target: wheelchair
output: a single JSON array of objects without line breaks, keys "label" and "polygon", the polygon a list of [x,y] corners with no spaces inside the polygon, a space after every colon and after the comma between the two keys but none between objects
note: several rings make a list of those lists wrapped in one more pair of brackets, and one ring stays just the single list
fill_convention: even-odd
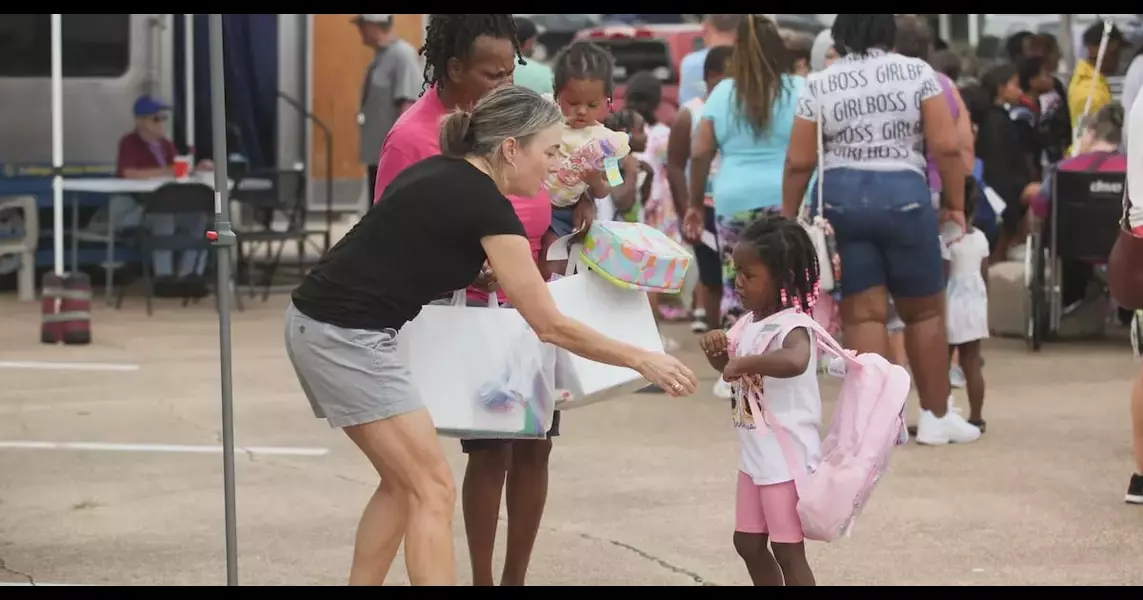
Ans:
[{"label": "wheelchair", "polygon": [[1100,297],[1105,301],[1108,297],[1104,268],[1117,238],[1123,213],[1123,197],[1126,179],[1126,173],[1086,171],[1055,171],[1051,185],[1051,205],[1048,217],[1041,223],[1034,219],[1029,236],[1025,261],[1025,339],[1030,350],[1038,353],[1044,341],[1056,339],[1064,316],[1063,295],[1063,260],[1079,261],[1094,266],[1093,275],[1104,288]]}]

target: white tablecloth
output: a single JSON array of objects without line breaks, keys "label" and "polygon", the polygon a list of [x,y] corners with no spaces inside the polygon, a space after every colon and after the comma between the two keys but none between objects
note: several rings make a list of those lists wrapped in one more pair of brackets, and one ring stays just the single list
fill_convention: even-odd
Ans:
[{"label": "white tablecloth", "polygon": [[[105,194],[124,194],[153,192],[163,185],[179,180],[169,177],[146,179],[104,178],[63,178],[63,191],[68,192],[81,192]],[[269,180],[258,178],[241,179],[240,190],[255,191],[271,189],[273,183]],[[215,181],[213,173],[204,173],[191,176],[181,181],[187,183],[199,183],[207,185],[213,188]],[[235,182],[230,180],[229,184],[232,190]]]}]

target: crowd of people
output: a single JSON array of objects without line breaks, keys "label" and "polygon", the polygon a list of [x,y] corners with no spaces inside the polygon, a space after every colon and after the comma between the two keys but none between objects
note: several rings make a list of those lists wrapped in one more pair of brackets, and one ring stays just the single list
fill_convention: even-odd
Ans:
[{"label": "crowd of people", "polygon": [[[585,40],[563,49],[548,69],[528,59],[536,27],[503,14],[432,14],[426,34],[423,94],[402,111],[380,146],[373,206],[351,232],[327,253],[293,294],[285,328],[289,356],[315,415],[344,430],[375,467],[382,480],[360,519],[350,583],[381,584],[402,542],[413,584],[451,584],[455,581],[451,527],[455,491],[433,424],[396,353],[397,332],[428,303],[449,302],[454,290],[466,288],[471,306],[487,306],[490,294],[518,309],[543,340],[596,361],[633,368],[671,396],[694,393],[696,376],[675,358],[626,346],[560,315],[543,283],[564,271],[546,259],[546,248],[561,236],[583,234],[597,218],[642,222],[694,247],[699,281],[677,304],[671,297],[652,298],[659,319],[691,318],[704,352],[722,376],[715,392],[730,399],[741,444],[734,543],[756,585],[814,585],[797,511],[796,462],[785,461],[749,408],[762,397],[801,445],[800,462],[813,469],[822,415],[812,332],[803,326],[784,330],[768,348],[752,348],[742,333],[748,326],[800,312],[839,329],[848,349],[891,357],[910,368],[922,408],[915,440],[933,446],[976,441],[985,430],[982,340],[988,337],[988,265],[998,253],[1011,253],[1053,167],[1070,147],[1076,106],[1106,81],[1094,69],[1099,37],[1067,89],[1054,79],[1058,50],[1047,36],[1016,36],[1012,63],[991,68],[978,82],[935,53],[937,43],[925,22],[913,15],[843,14],[809,47],[794,47],[764,15],[706,15],[704,48],[682,60],[681,109],[673,124],[657,120],[663,84],[650,72],[630,76],[622,110],[613,110],[615,62],[605,50]],[[495,585],[492,560],[502,496],[507,502],[507,552],[500,585],[523,585],[546,501],[551,437],[559,434],[558,414],[547,440],[462,440],[468,458],[461,498],[474,584]],[[577,182],[553,181],[571,152],[615,133],[626,133],[630,152],[619,162],[622,184],[594,171]],[[1076,153],[1118,152],[1125,111],[1097,92]],[[969,391],[968,418],[953,403],[954,360]],[[1010,209],[988,216],[985,189],[1001,194]],[[824,251],[804,225],[810,217],[827,243]]]}]

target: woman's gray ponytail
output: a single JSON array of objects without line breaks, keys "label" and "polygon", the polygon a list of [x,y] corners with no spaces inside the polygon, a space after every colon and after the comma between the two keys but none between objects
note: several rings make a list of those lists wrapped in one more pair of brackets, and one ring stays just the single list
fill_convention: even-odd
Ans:
[{"label": "woman's gray ponytail", "polygon": [[471,112],[457,110],[443,119],[440,131],[440,146],[443,155],[454,157],[474,156],[485,158],[495,165],[499,160],[498,153],[502,143],[509,138],[515,138],[525,143],[533,135],[556,124],[564,123],[564,118],[558,106],[535,92],[519,86],[508,86],[494,90],[477,102]]}]

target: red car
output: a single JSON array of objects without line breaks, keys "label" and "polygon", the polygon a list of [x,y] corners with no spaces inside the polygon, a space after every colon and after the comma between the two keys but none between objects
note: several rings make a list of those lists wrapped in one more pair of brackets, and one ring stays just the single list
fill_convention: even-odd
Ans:
[{"label": "red car", "polygon": [[598,44],[611,52],[616,62],[615,75],[616,91],[614,101],[615,110],[622,108],[626,84],[630,77],[639,71],[649,71],[655,74],[663,84],[663,99],[656,113],[660,121],[668,125],[672,124],[678,111],[679,66],[684,56],[703,47],[702,28],[700,24],[679,24],[675,25],[617,25],[596,27],[583,30],[577,34],[576,40],[587,40]]}]

